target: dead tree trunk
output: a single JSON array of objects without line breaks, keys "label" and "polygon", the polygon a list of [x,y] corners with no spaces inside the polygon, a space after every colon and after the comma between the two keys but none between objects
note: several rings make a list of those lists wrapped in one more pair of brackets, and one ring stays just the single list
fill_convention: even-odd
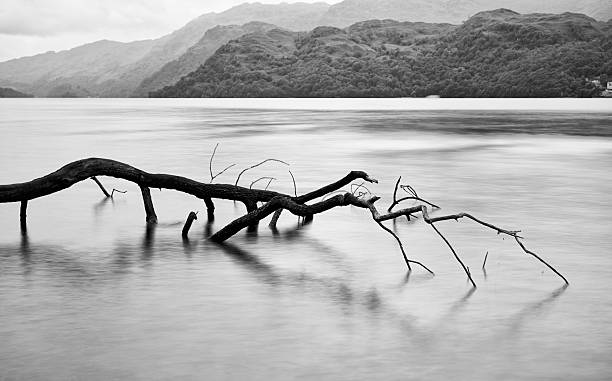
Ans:
[{"label": "dead tree trunk", "polygon": [[[229,200],[241,202],[246,206],[247,213],[231,222],[209,237],[220,244],[245,228],[256,229],[259,221],[274,213],[270,226],[274,228],[283,208],[296,216],[305,217],[305,221],[312,221],[313,216],[336,207],[345,206],[352,206],[369,210],[374,221],[397,241],[408,269],[411,270],[411,264],[418,265],[433,274],[425,265],[408,257],[401,239],[382,223],[401,217],[413,217],[417,213],[421,214],[425,222],[430,225],[449,247],[474,287],[476,286],[469,271],[450,243],[434,225],[439,222],[467,218],[498,233],[513,237],[523,251],[539,260],[567,283],[567,279],[539,256],[525,247],[517,231],[506,230],[476,218],[466,213],[434,217],[430,217],[426,205],[419,205],[392,212],[395,206],[406,200],[419,201],[435,208],[438,206],[419,197],[411,186],[400,186],[398,179],[393,196],[393,201],[386,214],[380,214],[375,205],[380,198],[372,196],[369,191],[354,195],[357,189],[364,188],[362,183],[352,192],[340,194],[309,204],[313,200],[335,193],[340,189],[356,180],[373,183],[378,183],[363,171],[352,171],[341,179],[305,194],[298,196],[294,181],[294,196],[268,190],[252,189],[236,185],[204,183],[176,175],[149,173],[123,163],[109,159],[89,158],[70,163],[52,173],[28,182],[0,186],[0,203],[21,202],[20,219],[23,231],[26,227],[26,213],[28,200],[45,196],[65,189],[81,181],[91,178],[105,191],[95,176],[108,176],[123,179],[137,184],[141,189],[147,224],[151,226],[158,222],[149,188],[170,189],[192,195],[203,200],[207,208],[209,222],[214,219],[214,199]],[[410,196],[397,200],[398,187],[408,192]],[[195,212],[185,225],[184,236],[187,233],[195,216]],[[211,161],[211,181],[221,173],[212,176],[212,158]],[[365,198],[366,193],[370,195],[369,199]],[[258,203],[264,204],[258,208]]]}]

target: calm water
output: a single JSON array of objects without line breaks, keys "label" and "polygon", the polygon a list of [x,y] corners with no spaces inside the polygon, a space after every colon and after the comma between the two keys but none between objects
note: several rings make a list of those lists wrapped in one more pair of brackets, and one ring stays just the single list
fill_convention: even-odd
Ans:
[{"label": "calm water", "polygon": [[[380,207],[388,205],[397,175],[419,191],[419,195],[443,206],[441,213],[466,211],[501,226],[523,230],[527,246],[554,264],[572,283],[564,289],[562,281],[507,239],[467,221],[438,224],[472,270],[478,289],[474,293],[444,243],[423,222],[398,221],[395,227],[413,258],[423,261],[437,273],[434,278],[418,269],[408,276],[394,239],[378,228],[365,210],[346,207],[316,217],[313,225],[298,227],[296,218],[284,213],[277,237],[262,224],[257,235],[238,234],[225,249],[205,241],[206,229],[214,230],[244,212],[242,205],[217,201],[217,222],[207,227],[201,201],[176,192],[152,190],[160,224],[147,233],[139,188],[117,179],[101,178],[106,186],[128,191],[108,202],[91,180],[29,204],[28,236],[20,235],[17,204],[0,204],[0,380],[125,379],[385,379],[531,379],[604,380],[612,375],[612,180],[612,103],[547,101],[549,111],[538,111],[532,102],[504,100],[503,108],[522,107],[530,111],[477,111],[495,106],[482,100],[469,103],[443,103],[439,100],[399,103],[381,112],[361,101],[344,111],[338,102],[292,104],[293,110],[283,109],[283,103],[243,103],[250,108],[237,109],[241,101],[127,100],[0,100],[0,184],[25,181],[53,171],[69,161],[92,156],[114,158],[152,172],[173,173],[207,181],[209,157],[216,143],[221,143],[213,166],[219,170],[232,163],[238,164],[217,180],[233,184],[239,170],[269,157],[289,161],[300,194],[341,177],[351,169],[364,170],[381,181],[368,189],[381,196]],[[294,189],[286,166],[271,163],[247,173],[240,182],[246,186],[262,175],[276,177],[270,188],[290,194]],[[190,210],[201,212],[186,244],[180,238],[181,225]],[[480,267],[488,250],[486,273]],[[464,110],[435,110],[454,106]]]}]

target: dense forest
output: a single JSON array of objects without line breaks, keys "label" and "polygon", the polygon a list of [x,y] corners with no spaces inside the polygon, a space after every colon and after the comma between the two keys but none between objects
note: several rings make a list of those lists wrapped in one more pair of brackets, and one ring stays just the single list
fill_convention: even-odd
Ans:
[{"label": "dense forest", "polygon": [[390,20],[361,22],[344,29],[319,27],[307,33],[297,33],[278,29],[245,35],[223,46],[199,68],[173,85],[151,93],[151,97],[401,97],[437,95],[444,97],[596,97],[602,90],[584,79],[602,75],[612,77],[612,20],[604,24],[582,14],[534,14],[522,15],[506,9],[477,13],[461,25],[398,22]]}]

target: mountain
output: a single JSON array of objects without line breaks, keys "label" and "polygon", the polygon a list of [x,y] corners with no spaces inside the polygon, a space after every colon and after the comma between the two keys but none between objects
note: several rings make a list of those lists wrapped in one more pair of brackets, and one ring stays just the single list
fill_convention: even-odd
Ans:
[{"label": "mountain", "polygon": [[26,94],[15,90],[11,88],[4,88],[0,87],[0,98],[25,98],[32,97],[32,95]]},{"label": "mountain", "polygon": [[536,12],[559,13],[567,11],[584,13],[600,20],[612,19],[612,1],[608,0],[424,0],[345,0],[332,6],[325,3],[262,4],[258,3],[246,3],[219,13],[208,13],[200,16],[174,32],[157,39],[130,42],[126,43],[104,40],[95,42],[64,51],[43,53],[35,56],[16,59],[0,63],[0,86],[10,87],[39,96],[65,96],[118,97],[141,95],[177,79],[189,69],[194,69],[197,60],[205,61],[209,51],[226,40],[221,31],[219,43],[215,43],[210,37],[204,41],[206,31],[220,25],[241,25],[254,21],[276,25],[280,28],[296,31],[309,30],[321,25],[344,28],[357,22],[369,19],[394,19],[400,21],[418,21],[459,23],[480,11],[497,7],[511,8],[526,13]]},{"label": "mountain", "polygon": [[612,77],[612,20],[604,23],[584,15],[572,13],[554,14],[521,14],[505,9],[477,13],[461,25],[402,22],[389,20],[360,22],[347,28],[319,27],[307,33],[274,30],[246,35],[223,46],[199,68],[172,85],[150,95],[160,97],[386,97],[439,95],[447,97],[547,97],[594,96],[599,91],[584,78],[602,74]]},{"label": "mountain", "polygon": [[104,40],[84,45],[65,51],[45,53],[30,57],[15,59],[0,63],[0,86],[8,86],[40,96],[54,95],[66,89],[71,89],[83,96],[93,96],[116,97],[130,96],[145,78],[150,77],[167,63],[178,58],[201,39],[207,30],[218,25],[236,24],[240,25],[253,21],[259,21],[274,24],[280,27],[301,30],[312,29],[330,6],[324,3],[285,3],[276,5],[253,3],[241,5],[220,13],[207,13],[193,20],[177,31],[155,40],[148,40],[126,43]]},{"label": "mountain", "polygon": [[217,49],[231,40],[248,33],[263,32],[276,28],[274,25],[260,22],[251,22],[241,26],[237,25],[222,25],[209,29],[199,41],[178,58],[166,64],[151,76],[143,80],[133,94],[137,96],[146,96],[150,92],[175,83],[183,76],[195,70],[209,58]]}]

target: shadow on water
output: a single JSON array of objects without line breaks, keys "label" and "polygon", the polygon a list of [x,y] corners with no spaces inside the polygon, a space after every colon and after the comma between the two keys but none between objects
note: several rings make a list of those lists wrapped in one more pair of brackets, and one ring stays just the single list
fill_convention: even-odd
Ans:
[{"label": "shadow on water", "polygon": [[411,271],[407,271],[405,275],[399,285],[400,290],[404,288],[409,284],[419,284],[430,280],[434,278],[435,276],[427,272],[417,273],[415,274]]},{"label": "shadow on water", "polygon": [[545,312],[557,299],[563,295],[569,286],[564,284],[539,301],[529,304],[522,309],[516,314],[509,318],[508,330],[513,333],[518,333],[524,325],[526,321],[536,318]]},{"label": "shadow on water", "polygon": [[[22,232],[20,244],[10,247],[0,247],[0,251],[9,256],[18,255],[25,276],[38,266],[53,269],[53,273],[72,284],[79,285],[99,281],[105,282],[113,278],[104,274],[122,275],[129,272],[129,268],[139,262],[149,265],[155,260],[154,253],[174,253],[182,247],[186,257],[216,248],[224,253],[236,263],[253,274],[265,285],[276,289],[280,287],[301,294],[313,295],[338,307],[345,314],[352,315],[364,311],[375,322],[382,321],[394,323],[425,349],[437,340],[443,340],[446,333],[445,327],[452,323],[465,308],[477,289],[471,288],[457,300],[437,319],[438,323],[427,327],[419,327],[415,325],[416,318],[408,313],[393,306],[393,302],[384,297],[375,286],[356,286],[349,272],[337,277],[322,276],[305,272],[294,272],[281,269],[267,263],[256,255],[244,248],[231,243],[217,244],[199,239],[179,241],[162,239],[156,240],[156,231],[159,227],[151,223],[145,227],[141,245],[120,244],[114,246],[113,252],[114,260],[110,269],[99,269],[100,264],[78,260],[80,255],[85,256],[89,253],[80,253],[52,246],[38,245],[31,243],[26,230]],[[508,319],[508,330],[513,333],[518,332],[525,323],[541,314],[566,291],[568,286],[564,285],[537,302],[528,305]],[[299,224],[289,230],[272,239],[313,246],[316,252],[325,254],[320,257],[335,257],[332,263],[344,268],[343,254],[324,244],[302,236],[303,225]],[[415,275],[405,274],[401,282],[403,288],[415,281],[419,282],[431,279],[429,275]],[[245,239],[249,244],[262,239],[252,236]],[[207,223],[204,229],[212,229],[212,223]]]},{"label": "shadow on water", "polygon": [[339,306],[344,313],[350,314],[354,312],[353,308],[363,308],[371,313],[373,317],[379,318],[383,316],[412,320],[411,316],[405,316],[394,313],[392,308],[388,305],[375,287],[365,290],[361,290],[352,286],[350,280],[342,278],[323,277],[303,272],[297,273],[282,271],[271,265],[265,263],[255,255],[244,249],[226,242],[217,246],[238,263],[261,278],[267,286],[297,288],[302,292],[321,296]]},{"label": "shadow on water", "polygon": [[98,217],[108,204],[114,204],[114,199],[110,197],[103,197],[98,203],[94,204],[93,211],[94,209],[94,215]]}]

